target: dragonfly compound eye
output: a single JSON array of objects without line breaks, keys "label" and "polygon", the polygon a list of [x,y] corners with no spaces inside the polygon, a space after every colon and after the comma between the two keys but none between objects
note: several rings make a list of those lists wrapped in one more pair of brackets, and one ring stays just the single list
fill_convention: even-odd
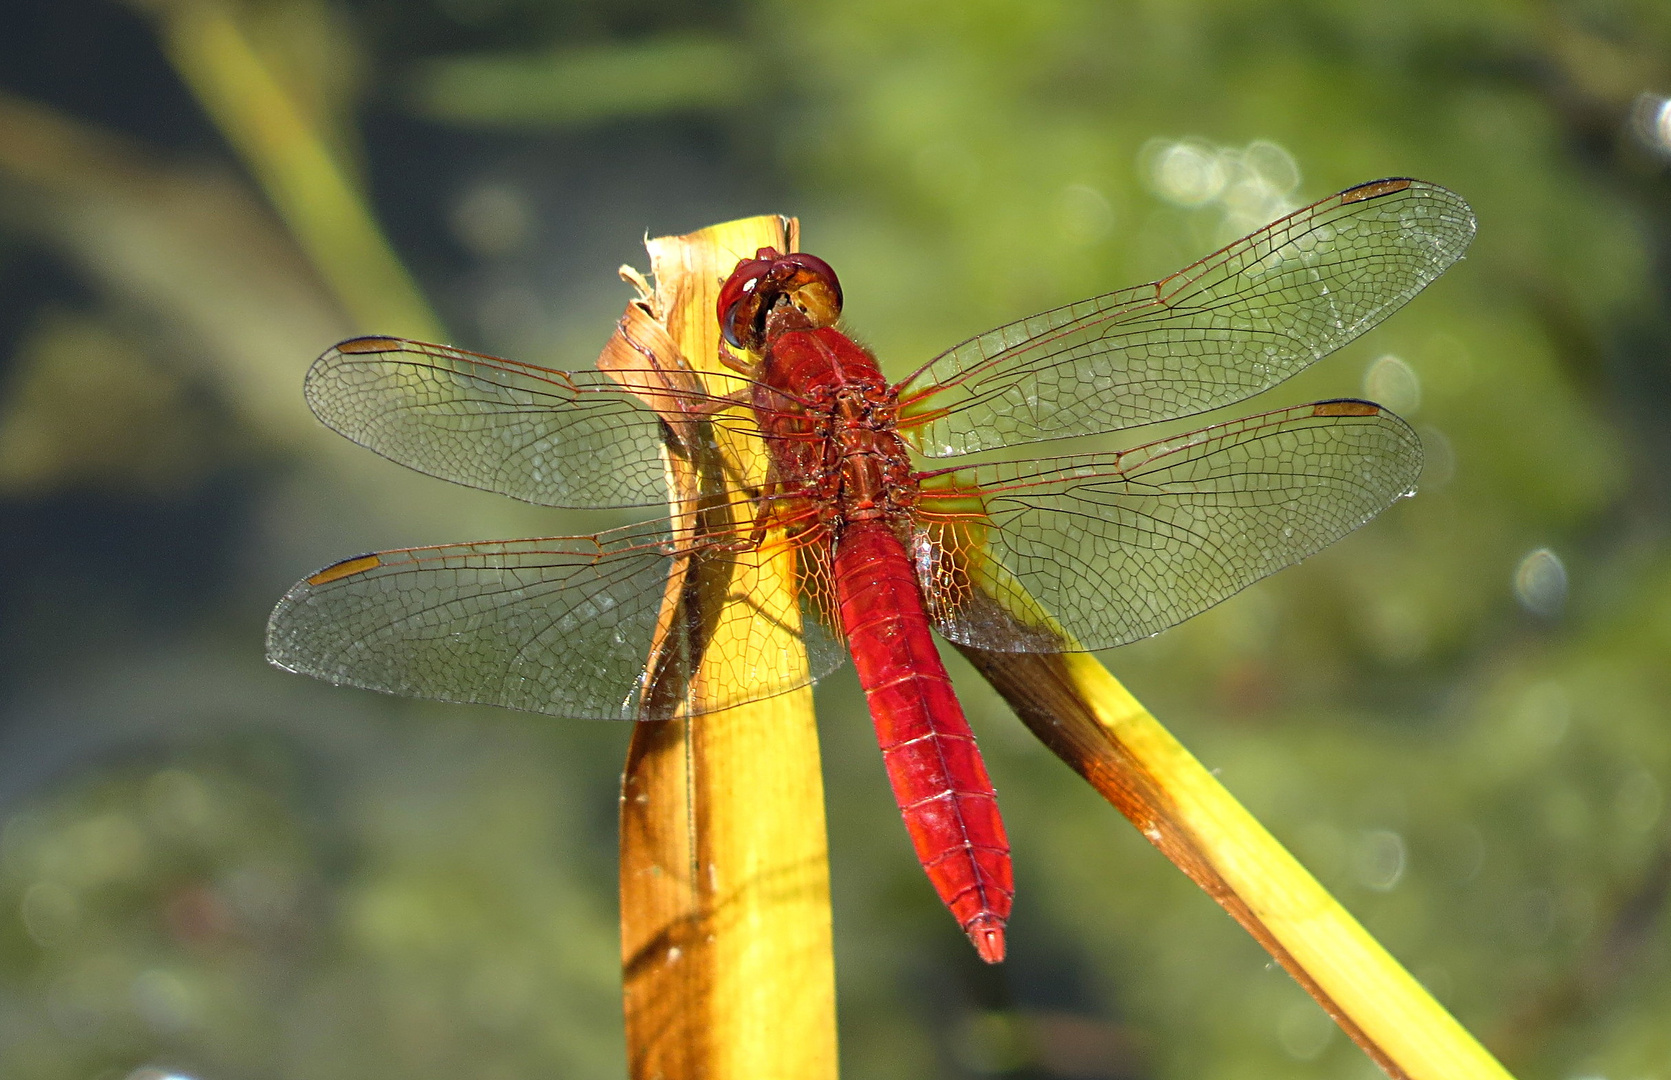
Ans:
[{"label": "dragonfly compound eye", "polygon": [[832,268],[820,258],[803,253],[782,254],[771,248],[760,248],[755,259],[741,260],[722,288],[715,309],[725,341],[732,346],[758,352],[767,344],[769,322],[777,324],[774,331],[832,326],[840,317],[842,298],[839,282]]},{"label": "dragonfly compound eye", "polygon": [[842,306],[842,294],[839,281],[834,271],[826,262],[812,255],[797,252],[784,256],[774,265],[774,275],[782,275],[781,292],[815,329],[833,325],[839,320]]}]

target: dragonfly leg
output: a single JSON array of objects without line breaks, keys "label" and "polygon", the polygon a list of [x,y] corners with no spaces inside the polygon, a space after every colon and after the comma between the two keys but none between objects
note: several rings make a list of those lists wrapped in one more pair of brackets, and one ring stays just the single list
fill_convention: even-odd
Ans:
[{"label": "dragonfly leg", "polygon": [[780,485],[775,468],[769,468],[766,481],[756,495],[757,507],[749,541],[751,548],[759,548],[764,542],[766,533],[771,524],[772,500],[779,492]]},{"label": "dragonfly leg", "polygon": [[752,379],[757,373],[757,364],[738,358],[722,340],[717,347],[717,358],[720,364],[728,369]]}]

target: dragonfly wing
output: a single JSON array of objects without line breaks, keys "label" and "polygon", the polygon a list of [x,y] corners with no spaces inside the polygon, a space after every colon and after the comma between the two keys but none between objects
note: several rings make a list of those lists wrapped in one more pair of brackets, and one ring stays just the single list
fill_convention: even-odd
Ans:
[{"label": "dragonfly wing", "polygon": [[1093,650],[1117,646],[1158,633],[1230,597],[1253,582],[1319,551],[1413,490],[1423,461],[1419,439],[1405,421],[1371,403],[1345,400],[1321,402],[1237,420],[1116,454],[1089,455],[954,469],[926,487],[919,505],[918,569],[930,610],[943,634],[956,642],[999,651]]},{"label": "dragonfly wing", "polygon": [[1199,413],[1247,398],[1286,379],[1365,332],[1400,307],[1460,258],[1474,235],[1475,219],[1467,203],[1444,187],[1398,178],[1360,185],[1291,214],[1166,279],[1048,311],[978,336],[934,359],[901,386],[901,431],[925,456],[944,457],[1033,441],[1113,431]]},{"label": "dragonfly wing", "polygon": [[[800,670],[797,658],[781,654],[783,637],[762,632],[728,648],[726,661],[703,669],[700,687],[691,682],[703,659],[702,595],[716,606],[747,581],[755,554],[718,545],[677,551],[664,522],[594,536],[475,543],[379,552],[339,562],[296,584],[274,609],[268,628],[268,658],[278,666],[340,684],[441,701],[487,704],[573,718],[640,719],[653,707],[668,713],[682,704],[692,712],[713,711],[803,686],[841,663],[841,649],[813,623],[804,628],[809,657],[804,676],[788,678],[776,673]],[[671,619],[662,617],[673,574],[706,581],[707,588],[686,590]]]},{"label": "dragonfly wing", "polygon": [[[541,505],[580,508],[640,507],[665,504],[667,497],[662,458],[665,429],[656,412],[608,376],[598,372],[562,372],[443,346],[386,337],[369,337],[345,341],[319,357],[306,376],[305,393],[310,406],[324,423],[362,446],[423,473]],[[712,400],[692,397],[686,405],[698,409]]]}]

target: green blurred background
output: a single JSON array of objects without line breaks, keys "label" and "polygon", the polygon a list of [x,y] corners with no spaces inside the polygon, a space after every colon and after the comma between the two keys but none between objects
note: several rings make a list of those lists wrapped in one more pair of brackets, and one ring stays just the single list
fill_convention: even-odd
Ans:
[{"label": "green blurred background", "polygon": [[[998,0],[773,4],[644,0],[24,0],[0,17],[0,1074],[11,1080],[507,1080],[622,1076],[614,872],[615,788],[628,730],[340,691],[265,667],[265,612],[291,582],[320,565],[366,548],[606,528],[617,519],[531,509],[404,472],[317,426],[299,394],[305,366],[331,342],[356,332],[443,333],[456,344],[562,366],[589,366],[629,293],[614,267],[645,264],[639,239],[763,211],[799,214],[807,246],[841,269],[852,327],[897,375],[988,325],[1167,272],[1298,204],[1382,175],[1415,175],[1458,190],[1480,216],[1471,256],[1382,328],[1240,412],[1340,394],[1377,396],[1419,426],[1430,458],[1420,494],[1325,554],[1107,662],[1424,983],[1523,1078],[1671,1079],[1671,542],[1671,9],[1659,0],[1546,3]],[[954,656],[1010,824],[1019,888],[1008,963],[986,970],[933,898],[899,825],[851,674],[820,687],[846,1077],[1367,1078],[1376,1071],[1239,929],[1022,729]]]}]

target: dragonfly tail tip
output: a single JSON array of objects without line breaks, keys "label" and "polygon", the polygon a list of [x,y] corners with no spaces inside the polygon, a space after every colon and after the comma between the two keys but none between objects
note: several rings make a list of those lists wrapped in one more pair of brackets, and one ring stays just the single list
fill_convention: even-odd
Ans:
[{"label": "dragonfly tail tip", "polygon": [[965,929],[966,933],[981,959],[989,964],[997,964],[1005,959],[1006,946],[1003,925],[991,916],[982,916],[971,922]]}]

